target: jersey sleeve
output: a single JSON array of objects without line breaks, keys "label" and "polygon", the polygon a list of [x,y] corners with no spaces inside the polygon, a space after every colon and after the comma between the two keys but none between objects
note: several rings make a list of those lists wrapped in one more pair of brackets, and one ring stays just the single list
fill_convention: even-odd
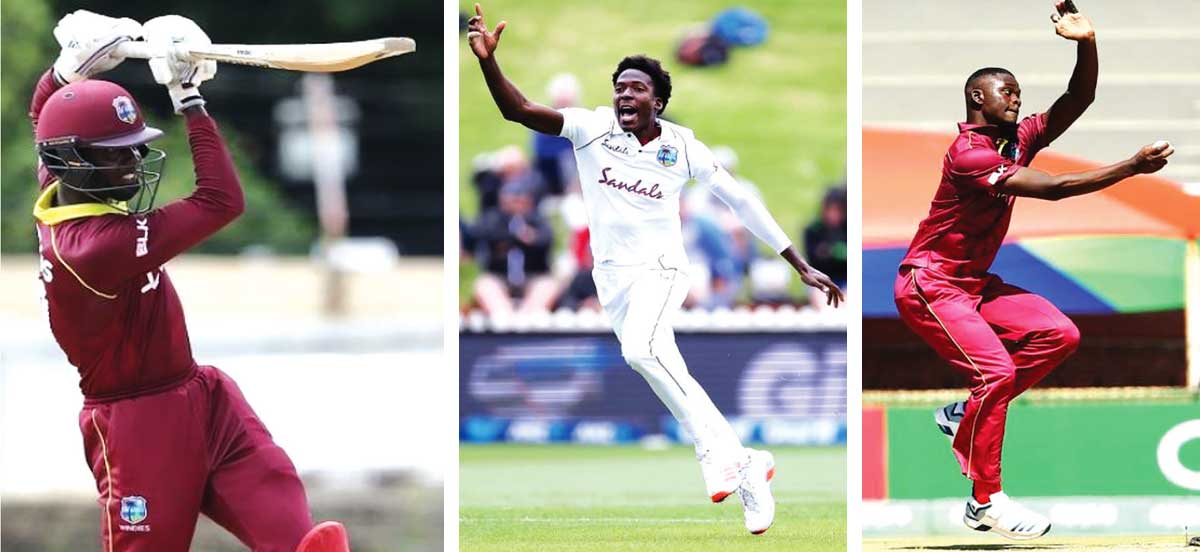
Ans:
[{"label": "jersey sleeve", "polygon": [[999,153],[983,147],[974,147],[956,153],[952,153],[947,162],[950,179],[954,186],[961,189],[988,190],[995,186],[1001,185],[1021,168],[1016,163],[1003,157]]},{"label": "jersey sleeve", "polygon": [[1048,117],[1048,113],[1043,112],[1027,117],[1020,122],[1018,128],[1018,135],[1019,143],[1032,153],[1044,148],[1049,145],[1046,132]]},{"label": "jersey sleeve", "polygon": [[563,117],[563,125],[560,136],[568,139],[577,147],[587,144],[602,132],[606,131],[608,127],[602,115],[600,110],[592,111],[581,108],[568,107],[559,110]]},{"label": "jersey sleeve", "polygon": [[[52,69],[48,69],[36,83],[30,105],[29,115],[35,136],[41,112],[46,102],[53,93],[58,90],[61,86],[54,77]],[[37,174],[40,188],[44,188],[56,179],[53,175],[41,162],[40,157],[37,164]]]},{"label": "jersey sleeve", "polygon": [[729,207],[745,227],[777,253],[781,253],[791,246],[791,241],[756,194],[746,186],[736,180],[719,164],[709,148],[697,140],[688,140],[688,154],[693,178],[702,183],[707,184],[712,193]]},{"label": "jersey sleeve", "polygon": [[95,247],[88,247],[87,260],[82,271],[103,286],[112,287],[122,281],[151,271],[215,233],[232,221],[244,211],[244,194],[231,158],[213,120],[206,114],[188,114],[187,119],[188,135],[194,161],[196,182],[194,190],[189,196],[172,202],[143,215],[108,217],[112,221],[95,240]]}]

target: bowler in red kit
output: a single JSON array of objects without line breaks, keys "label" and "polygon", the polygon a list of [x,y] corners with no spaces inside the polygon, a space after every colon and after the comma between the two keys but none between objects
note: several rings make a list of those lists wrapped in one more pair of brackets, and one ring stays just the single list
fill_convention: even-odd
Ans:
[{"label": "bowler in red kit", "polygon": [[1036,383],[1075,350],[1081,337],[1074,324],[1053,305],[1040,296],[1007,283],[988,271],[1006,235],[1017,196],[1052,201],[1098,191],[1136,174],[1161,170],[1174,150],[1165,141],[1145,146],[1129,159],[1091,171],[1053,175],[1028,167],[1038,152],[1067,130],[1093,101],[1098,75],[1096,40],[1091,21],[1060,3],[1052,18],[1057,34],[1076,43],[1077,60],[1066,91],[1048,110],[1019,120],[1021,88],[1012,73],[1002,68],[982,68],[969,77],[965,86],[966,118],[943,160],[942,176],[927,217],[922,222],[900,266],[893,293],[901,319],[945,359],[970,379],[970,396],[966,401],[949,404],[934,413],[937,423],[952,440],[952,447],[964,475],[974,483],[963,520],[971,529],[996,532],[1012,539],[1034,539],[1050,531],[1049,519],[1018,504],[1001,490],[1001,456],[1008,403]]},{"label": "bowler in red kit", "polygon": [[[118,84],[89,78],[122,62],[115,47],[144,34],[148,42],[208,41],[202,30],[184,18],[168,15],[145,24],[79,11],[64,17],[54,31],[64,49],[56,64],[37,82],[30,108],[39,158],[38,179],[42,191],[33,209],[40,248],[40,272],[53,335],[79,373],[84,402],[79,418],[86,458],[99,490],[102,551],[188,551],[199,513],[205,514],[255,551],[294,552],[310,532],[330,530],[313,526],[303,485],[286,453],[276,445],[231,378],[214,367],[200,365],[193,359],[181,302],[163,264],[232,222],[245,208],[239,178],[214,120],[206,113],[198,85],[215,74],[215,62],[197,62],[169,57],[150,62],[156,80],[167,87],[176,112],[185,118],[197,181],[192,195],[156,209],[151,208],[166,153],[148,146],[163,133],[146,125],[136,100]],[[346,551],[344,529],[339,542],[300,550]]]}]

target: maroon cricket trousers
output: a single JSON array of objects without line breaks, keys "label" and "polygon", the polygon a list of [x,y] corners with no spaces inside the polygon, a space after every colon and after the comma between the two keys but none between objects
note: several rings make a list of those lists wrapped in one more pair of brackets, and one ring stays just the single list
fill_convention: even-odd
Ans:
[{"label": "maroon cricket trousers", "polygon": [[953,278],[930,269],[902,266],[895,282],[894,299],[901,319],[945,360],[969,377],[970,396],[952,447],[964,475],[972,480],[999,486],[1001,479],[1001,456],[1008,404],[1015,397],[1038,382],[1077,348],[1080,336],[1074,324],[1045,298],[1005,283],[992,273],[980,278]]},{"label": "maroon cricket trousers", "polygon": [[187,552],[200,513],[205,514],[256,552],[292,552],[313,524],[301,480],[288,456],[273,440],[232,379],[214,367],[200,366],[188,380],[164,391],[107,402],[86,401],[79,418],[87,458],[97,484],[101,509],[101,535],[103,552]]}]

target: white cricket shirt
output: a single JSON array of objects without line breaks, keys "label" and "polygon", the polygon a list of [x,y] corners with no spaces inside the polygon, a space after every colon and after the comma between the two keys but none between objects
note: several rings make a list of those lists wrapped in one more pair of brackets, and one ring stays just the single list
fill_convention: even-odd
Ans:
[{"label": "white cricket shirt", "polygon": [[709,184],[714,194],[727,203],[748,229],[779,253],[792,243],[756,197],[733,179],[717,162],[709,148],[697,140],[690,129],[659,119],[662,131],[659,137],[643,146],[633,134],[621,130],[612,107],[601,107],[591,111],[580,108],[559,109],[564,119],[561,135],[573,143],[580,183],[588,217],[591,249],[596,266],[626,266],[657,262],[660,258],[671,266],[682,266],[686,263],[679,211],[682,187],[691,179]]}]

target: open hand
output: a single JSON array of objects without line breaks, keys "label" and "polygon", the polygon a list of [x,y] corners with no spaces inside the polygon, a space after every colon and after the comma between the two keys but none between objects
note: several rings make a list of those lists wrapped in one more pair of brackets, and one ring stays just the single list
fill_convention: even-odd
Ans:
[{"label": "open hand", "polygon": [[1174,148],[1169,142],[1163,141],[1158,141],[1151,145],[1143,146],[1133,158],[1135,169],[1137,173],[1144,174],[1154,173],[1163,168],[1167,163],[1167,158],[1174,153]]},{"label": "open hand", "polygon": [[1056,14],[1051,14],[1051,19],[1055,26],[1056,33],[1064,38],[1075,41],[1094,40],[1095,36],[1094,29],[1090,20],[1085,16],[1079,13],[1072,13],[1068,11],[1061,1],[1056,4]]},{"label": "open hand", "polygon": [[844,293],[827,275],[816,269],[810,266],[804,271],[800,272],[801,280],[807,285],[820,290],[826,294],[827,301],[827,305],[831,305],[836,308],[840,303],[845,301]]},{"label": "open hand", "polygon": [[476,3],[474,7],[476,15],[468,19],[468,31],[467,36],[469,44],[474,54],[481,60],[490,58],[497,47],[500,36],[506,26],[506,21],[499,22],[493,31],[488,32],[480,4]]}]

